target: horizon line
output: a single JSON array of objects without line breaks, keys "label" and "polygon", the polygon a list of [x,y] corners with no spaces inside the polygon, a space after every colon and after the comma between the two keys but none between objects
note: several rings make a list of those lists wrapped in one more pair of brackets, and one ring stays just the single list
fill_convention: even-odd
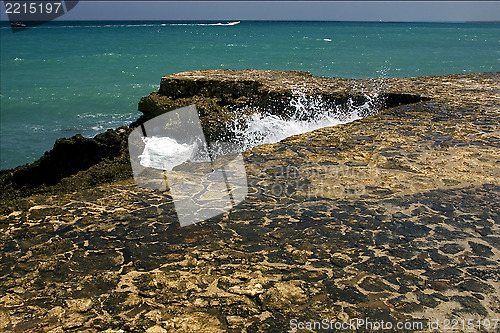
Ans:
[{"label": "horizon line", "polygon": [[[209,19],[205,20],[193,19],[168,19],[164,20],[156,19],[105,19],[91,20],[84,19],[80,20],[53,20],[45,22],[41,20],[22,21],[23,23],[36,22],[52,23],[59,22],[321,22],[344,23],[491,23],[496,24],[500,23],[500,20],[496,21],[476,21],[478,20],[470,21],[408,21],[386,20],[301,20],[279,19],[268,20],[264,19],[254,19],[250,20],[240,19]],[[14,22],[9,20],[0,19],[0,22]]]}]

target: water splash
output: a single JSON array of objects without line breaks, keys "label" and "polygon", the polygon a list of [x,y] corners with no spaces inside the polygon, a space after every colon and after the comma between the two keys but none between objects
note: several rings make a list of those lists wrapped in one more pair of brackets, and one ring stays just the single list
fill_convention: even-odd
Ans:
[{"label": "water splash", "polygon": [[368,116],[376,113],[381,102],[380,95],[376,92],[364,94],[364,103],[360,104],[360,102],[350,97],[345,105],[332,105],[323,100],[322,95],[312,95],[308,94],[303,90],[297,90],[293,92],[293,97],[290,101],[292,112],[286,116],[282,116],[274,114],[265,110],[245,116],[243,119],[236,117],[229,124],[228,130],[234,134],[234,141],[238,143],[241,151],[247,150],[259,145],[270,143],[275,143],[289,137],[313,131],[321,128],[328,127],[351,122]]},{"label": "water splash", "polygon": [[232,120],[227,123],[227,129],[231,134],[231,138],[217,142],[207,142],[208,151],[200,150],[197,142],[189,143],[180,143],[169,137],[154,137],[143,138],[145,147],[139,158],[141,166],[171,171],[175,166],[188,162],[206,162],[228,154],[243,152],[259,145],[278,142],[288,137],[305,133],[326,127],[334,126],[354,121],[376,113],[380,105],[381,99],[377,92],[366,93],[363,97],[350,98],[343,105],[335,105],[327,101],[320,95],[312,95],[302,88],[297,88],[292,95],[286,115],[278,115],[268,110],[250,113],[243,110],[235,110]]}]

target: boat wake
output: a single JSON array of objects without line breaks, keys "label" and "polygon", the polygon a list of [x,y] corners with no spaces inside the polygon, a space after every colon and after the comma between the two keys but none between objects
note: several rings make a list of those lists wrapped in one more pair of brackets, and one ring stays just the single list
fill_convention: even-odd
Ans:
[{"label": "boat wake", "polygon": [[174,23],[168,25],[172,26],[232,26],[242,23],[239,21],[231,21],[233,22],[228,22],[224,23],[220,22],[214,23]]}]

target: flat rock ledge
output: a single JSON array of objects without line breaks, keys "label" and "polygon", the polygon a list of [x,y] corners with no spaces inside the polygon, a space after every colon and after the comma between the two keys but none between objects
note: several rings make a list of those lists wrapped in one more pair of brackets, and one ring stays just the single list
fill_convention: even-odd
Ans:
[{"label": "flat rock ledge", "polygon": [[[321,321],[346,322],[359,319],[392,324],[397,332],[429,331],[429,322],[439,320],[438,331],[444,331],[444,319],[476,320],[500,319],[500,188],[499,73],[490,73],[362,81],[315,77],[299,72],[241,71],[196,71],[163,77],[159,91],[141,101],[145,120],[161,111],[195,102],[200,110],[226,112],[232,106],[246,105],[248,110],[280,105],[279,96],[288,99],[299,84],[310,95],[326,94],[325,100],[348,101],[375,91],[384,98],[376,114],[353,122],[292,137],[275,144],[259,146],[244,153],[249,189],[249,196],[233,210],[193,226],[180,228],[169,193],[140,189],[133,183],[122,142],[130,131],[129,127],[110,132],[92,144],[78,137],[74,144],[93,147],[100,152],[99,158],[74,169],[74,174],[51,178],[54,183],[13,185],[12,178],[21,170],[41,170],[39,164],[2,172],[2,187],[18,194],[3,197],[0,223],[0,331],[6,332],[286,332],[314,330],[294,330],[294,323]],[[367,325],[342,332],[370,332]],[[414,329],[396,329],[397,322],[402,322]],[[104,141],[114,142],[108,152]],[[48,164],[56,154],[47,152]]]},{"label": "flat rock ledge", "polygon": [[190,104],[196,104],[199,112],[202,126],[209,140],[230,139],[232,134],[227,129],[227,124],[235,117],[239,117],[258,112],[287,117],[297,111],[294,102],[308,103],[312,106],[320,105],[319,109],[337,109],[339,113],[347,112],[354,106],[364,105],[369,100],[373,109],[417,102],[428,98],[415,94],[383,89],[383,80],[360,80],[313,77],[310,73],[295,71],[240,70],[202,70],[175,74],[162,77],[159,90],[141,99],[138,110],[144,113],[139,121],[145,121],[168,111]]}]

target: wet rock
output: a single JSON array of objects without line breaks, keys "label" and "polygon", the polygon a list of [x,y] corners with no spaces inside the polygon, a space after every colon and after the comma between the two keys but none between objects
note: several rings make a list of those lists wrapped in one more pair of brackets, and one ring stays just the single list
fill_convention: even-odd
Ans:
[{"label": "wet rock", "polygon": [[439,291],[444,291],[451,288],[452,286],[448,283],[445,281],[429,281],[428,284],[429,287],[434,290]]},{"label": "wet rock", "polygon": [[246,321],[243,317],[237,316],[227,316],[226,319],[227,323],[229,328],[234,329],[240,328],[241,329],[244,325]]},{"label": "wet rock", "polygon": [[373,257],[360,264],[356,265],[356,268],[370,273],[379,275],[380,276],[384,276],[389,274],[395,271],[396,269],[391,261],[388,257]]},{"label": "wet rock", "polygon": [[451,262],[451,260],[448,256],[440,254],[437,250],[433,249],[429,251],[429,255],[431,259],[435,262],[439,264],[447,264]]},{"label": "wet rock", "polygon": [[494,288],[488,284],[475,279],[467,279],[458,285],[459,288],[465,291],[469,291],[483,293],[490,293],[494,291]]},{"label": "wet rock", "polygon": [[346,302],[351,304],[355,304],[367,302],[368,300],[367,296],[366,296],[355,288],[350,286],[344,287],[345,286],[338,287],[332,282],[327,279],[324,283],[329,295],[332,300],[337,301]]},{"label": "wet rock", "polygon": [[118,130],[109,130],[91,139],[78,135],[72,137],[68,139],[58,139],[55,143],[53,149],[45,154],[41,159],[32,164],[16,168],[13,172],[12,177],[12,183],[15,188],[20,188],[25,186],[31,188],[44,184],[49,186],[57,183],[63,178],[81,171],[86,170],[92,166],[97,164],[105,158],[112,159],[122,154],[124,137],[129,133],[129,129],[121,128]]},{"label": "wet rock", "polygon": [[403,261],[399,263],[403,268],[410,270],[420,269],[425,270],[429,269],[429,264],[426,260],[419,258],[417,258],[415,259]]},{"label": "wet rock", "polygon": [[416,291],[415,293],[420,304],[427,307],[434,308],[441,303],[441,302],[434,297],[434,295],[431,295],[423,293],[420,291]]},{"label": "wet rock", "polygon": [[168,332],[167,330],[162,327],[158,325],[156,325],[151,327],[147,329],[146,328],[146,333],[164,333]]},{"label": "wet rock", "polygon": [[458,312],[464,312],[468,314],[476,314],[485,317],[488,315],[488,311],[482,306],[480,301],[473,297],[469,296],[457,296],[452,296],[451,300],[457,302],[461,304],[463,308],[459,310],[455,310]]},{"label": "wet rock", "polygon": [[422,305],[415,302],[409,301],[404,297],[402,296],[392,299],[388,300],[387,302],[397,309],[402,309],[406,312],[415,312],[423,310],[423,309]]},{"label": "wet rock", "polygon": [[393,288],[379,279],[380,278],[367,277],[358,285],[363,289],[367,291],[373,292],[392,291],[393,291]]},{"label": "wet rock", "polygon": [[441,251],[448,254],[455,254],[460,252],[464,250],[464,247],[458,244],[451,243],[443,245],[440,249]]},{"label": "wet rock", "polygon": [[0,171],[0,183],[7,191],[3,191],[0,195],[0,203],[35,193],[54,192],[65,192],[130,178],[132,174],[128,156],[127,139],[131,129],[125,127],[121,127],[115,130],[109,130],[92,138],[86,138],[78,134],[70,138],[63,138],[56,141],[52,150],[48,151],[38,160],[31,164],[27,164],[8,171]]},{"label": "wet rock", "polygon": [[478,255],[479,256],[484,256],[489,257],[493,255],[493,252],[491,251],[491,247],[481,244],[470,241],[468,243],[472,250],[474,254]]},{"label": "wet rock", "polygon": [[85,299],[75,299],[67,300],[66,302],[69,308],[74,311],[79,312],[86,312],[91,309],[93,304],[91,299],[87,299],[83,298]]},{"label": "wet rock", "polygon": [[181,332],[188,332],[192,331],[197,332],[223,332],[222,324],[218,318],[207,313],[199,312],[190,312],[183,315],[176,317],[170,319],[166,322],[164,327],[172,331]]},{"label": "wet rock", "polygon": [[270,289],[260,296],[262,303],[267,309],[287,309],[293,306],[297,306],[304,303],[306,297],[304,291],[298,286],[294,283],[288,282],[278,282]]},{"label": "wet rock", "polygon": [[464,274],[463,273],[462,271],[454,267],[447,267],[445,268],[439,269],[428,273],[429,277],[435,279],[456,279]]}]

